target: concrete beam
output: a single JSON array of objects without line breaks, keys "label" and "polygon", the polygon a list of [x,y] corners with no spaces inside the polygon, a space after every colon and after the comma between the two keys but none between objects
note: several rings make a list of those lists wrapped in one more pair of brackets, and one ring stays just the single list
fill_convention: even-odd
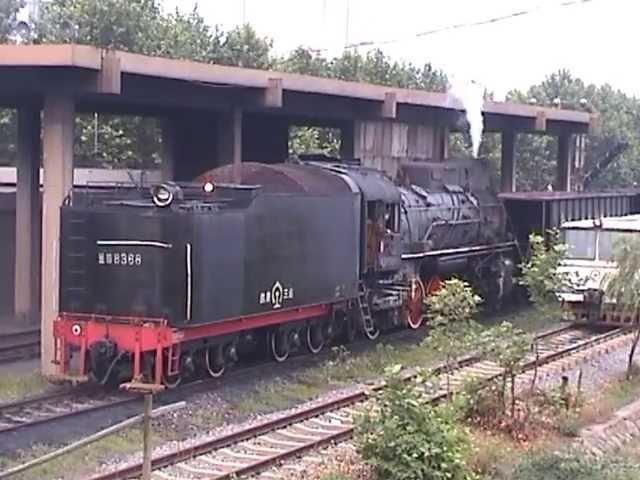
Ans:
[{"label": "concrete beam", "polygon": [[283,82],[281,78],[268,78],[268,85],[264,92],[264,107],[269,108],[281,108],[283,105]]},{"label": "concrete beam", "polygon": [[558,191],[571,191],[571,166],[570,151],[571,135],[560,135],[558,138],[558,151],[557,166],[556,189]]},{"label": "concrete beam", "polygon": [[545,111],[542,110],[537,112],[535,122],[535,130],[539,132],[543,132],[547,130],[547,126],[546,115]]},{"label": "concrete beam", "polygon": [[516,192],[516,160],[515,155],[516,137],[516,133],[512,131],[503,131],[501,135],[501,193]]},{"label": "concrete beam", "polygon": [[121,79],[122,75],[121,68],[121,62],[114,52],[106,52],[103,55],[100,69],[97,76],[97,93],[108,94],[114,94],[119,95],[121,92]]},{"label": "concrete beam", "polygon": [[394,92],[386,92],[384,98],[382,106],[381,117],[388,119],[395,119],[397,114],[397,94]]},{"label": "concrete beam", "polygon": [[42,279],[41,328],[43,340],[41,346],[41,368],[44,375],[54,374],[52,333],[53,325],[59,310],[59,284],[60,274],[59,270],[60,246],[60,207],[71,191],[73,183],[74,110],[72,97],[50,96],[45,99],[43,119],[43,155],[44,181],[42,234]]},{"label": "concrete beam", "polygon": [[16,230],[15,281],[14,308],[16,317],[29,322],[35,320],[39,307],[40,251],[41,213],[39,180],[41,149],[41,130],[40,109],[35,107],[25,108],[18,110],[17,171],[16,194]]}]

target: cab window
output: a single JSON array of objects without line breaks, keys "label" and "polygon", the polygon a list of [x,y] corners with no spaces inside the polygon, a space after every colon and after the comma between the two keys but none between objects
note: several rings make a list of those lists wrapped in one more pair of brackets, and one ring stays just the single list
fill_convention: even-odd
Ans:
[{"label": "cab window", "polygon": [[572,259],[594,260],[596,255],[596,239],[597,233],[595,230],[577,229],[566,229],[564,232],[564,242],[567,246],[567,258]]},{"label": "cab window", "polygon": [[613,254],[619,242],[625,239],[629,239],[634,234],[629,232],[611,231],[604,230],[600,232],[599,239],[599,243],[598,256],[599,260],[609,261],[613,261]]}]

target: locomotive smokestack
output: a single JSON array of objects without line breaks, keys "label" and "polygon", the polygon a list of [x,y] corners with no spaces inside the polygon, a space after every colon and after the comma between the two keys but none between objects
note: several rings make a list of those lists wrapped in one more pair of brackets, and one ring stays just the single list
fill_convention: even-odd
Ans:
[{"label": "locomotive smokestack", "polygon": [[466,118],[469,125],[469,132],[471,139],[473,156],[477,157],[482,139],[483,129],[484,128],[483,121],[484,91],[481,85],[474,81],[466,81],[453,77],[447,91],[449,107],[460,108],[460,103],[465,112]]}]

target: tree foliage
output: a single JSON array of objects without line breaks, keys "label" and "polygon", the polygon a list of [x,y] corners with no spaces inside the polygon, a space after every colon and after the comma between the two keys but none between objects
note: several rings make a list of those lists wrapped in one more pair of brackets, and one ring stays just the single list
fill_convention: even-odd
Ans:
[{"label": "tree foliage", "polygon": [[462,280],[453,278],[445,281],[440,289],[435,293],[427,297],[427,313],[432,330],[430,334],[423,342],[423,346],[438,352],[443,355],[446,371],[447,389],[449,393],[449,380],[451,372],[457,365],[458,358],[462,352],[469,351],[476,343],[479,327],[473,318],[482,299],[476,294],[468,283]]},{"label": "tree foliage", "polygon": [[387,374],[387,387],[374,397],[372,408],[368,408],[358,420],[356,430],[357,445],[364,461],[371,466],[377,479],[384,480],[471,480],[475,477],[465,462],[465,458],[471,446],[467,432],[456,422],[457,416],[455,411],[447,406],[436,406],[430,403],[421,391],[419,383],[406,383],[398,377],[399,366]]},{"label": "tree foliage", "polygon": [[515,382],[516,377],[522,370],[533,341],[532,337],[508,322],[502,323],[485,331],[480,335],[479,344],[484,357],[494,362],[503,369],[501,387],[499,391],[502,409],[506,412],[506,390],[508,381],[511,387],[511,404],[510,413],[511,417],[515,418],[515,405],[516,401]]},{"label": "tree foliage", "polygon": [[[614,301],[617,309],[630,313],[633,317],[637,318],[640,312],[640,238],[624,238],[614,244],[613,260],[617,267],[617,271],[609,278],[603,279],[606,296]],[[637,320],[634,325],[635,333],[628,356],[627,373],[627,378],[631,378],[633,362],[637,346],[640,339],[640,324]]]},{"label": "tree foliage", "polygon": [[566,246],[560,243],[557,232],[549,231],[547,240],[542,236],[534,233],[530,235],[529,240],[530,253],[528,259],[521,265],[522,273],[520,283],[526,287],[530,298],[534,305],[542,307],[556,300],[555,294],[567,281],[558,268],[566,253]]},{"label": "tree foliage", "polygon": [[[599,86],[585,83],[566,70],[561,70],[550,75],[541,83],[530,87],[526,92],[514,90],[507,95],[508,100],[526,103],[535,101],[536,105],[582,110],[586,109],[598,116],[598,129],[586,137],[585,165],[582,172],[577,172],[576,181],[593,169],[598,161],[620,142],[628,143],[629,147],[614,164],[605,170],[589,188],[596,190],[627,186],[640,181],[640,139],[637,133],[640,129],[640,101],[606,84]],[[543,190],[550,184],[554,183],[557,153],[557,139],[553,137],[530,135],[519,135],[517,144],[518,170],[517,186],[519,190]]]},{"label": "tree foliage", "polygon": [[16,16],[19,11],[25,4],[25,0],[0,0],[0,43],[5,43],[9,41],[14,28],[16,24]]}]

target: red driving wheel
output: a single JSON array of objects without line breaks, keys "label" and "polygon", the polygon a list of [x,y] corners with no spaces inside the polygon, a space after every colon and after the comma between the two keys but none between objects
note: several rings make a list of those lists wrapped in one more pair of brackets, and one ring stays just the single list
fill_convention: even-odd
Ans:
[{"label": "red driving wheel", "polygon": [[416,277],[411,280],[408,302],[408,309],[407,324],[410,329],[417,329],[422,325],[424,318],[423,307],[423,303],[425,296],[425,289],[421,280]]}]

